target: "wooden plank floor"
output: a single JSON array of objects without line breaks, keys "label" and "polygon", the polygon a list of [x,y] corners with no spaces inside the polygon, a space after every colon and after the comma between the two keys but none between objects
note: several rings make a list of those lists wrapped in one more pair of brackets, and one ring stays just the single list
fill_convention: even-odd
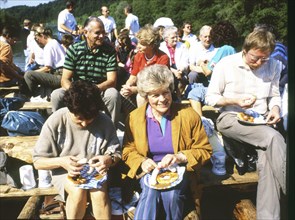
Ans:
[{"label": "wooden plank floor", "polygon": [[[203,188],[206,193],[214,191],[220,192],[225,190],[219,190],[219,186],[220,188],[228,190],[228,193],[224,193],[230,197],[229,193],[235,192],[239,195],[244,193],[246,188],[252,187],[250,191],[255,193],[257,184],[258,176],[256,172],[247,173],[243,175],[239,175],[235,168],[230,172],[223,176],[218,176],[212,173],[211,169],[213,165],[209,162],[201,169],[200,182],[200,188]],[[3,148],[6,153],[12,157],[22,160],[28,163],[32,163],[32,151],[35,144],[39,136],[26,136],[14,137],[6,136],[0,138],[0,148]],[[34,196],[50,195],[54,195],[58,192],[53,188],[45,189],[41,189],[37,188],[26,191],[5,186],[0,186],[0,198],[22,198],[25,196],[29,197]],[[44,218],[51,219],[60,218],[57,216],[43,216]],[[208,196],[211,200],[215,200],[216,193]],[[238,211],[240,212],[245,211],[247,214],[247,210],[236,209],[236,213]],[[233,213],[233,208],[230,212]],[[247,199],[246,197],[241,199]],[[225,195],[225,200],[227,197]]]}]

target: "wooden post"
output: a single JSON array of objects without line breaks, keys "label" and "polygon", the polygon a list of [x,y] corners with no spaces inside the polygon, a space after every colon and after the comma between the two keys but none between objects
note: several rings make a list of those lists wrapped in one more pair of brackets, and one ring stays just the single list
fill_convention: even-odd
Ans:
[{"label": "wooden post", "polygon": [[35,219],[36,217],[36,216],[38,205],[41,201],[41,197],[39,196],[31,196],[26,203],[22,210],[17,219]]},{"label": "wooden post", "polygon": [[256,219],[256,209],[252,202],[248,199],[243,199],[245,200],[242,200],[238,203],[237,203],[233,212],[234,216],[235,219],[240,220],[251,220]]}]

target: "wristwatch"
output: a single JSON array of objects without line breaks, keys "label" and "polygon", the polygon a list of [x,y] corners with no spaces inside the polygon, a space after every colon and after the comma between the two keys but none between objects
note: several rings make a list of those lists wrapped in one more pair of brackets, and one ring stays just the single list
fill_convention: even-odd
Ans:
[{"label": "wristwatch", "polygon": [[109,152],[105,155],[107,155],[111,156],[112,162],[113,165],[115,162],[115,157],[113,153]]}]

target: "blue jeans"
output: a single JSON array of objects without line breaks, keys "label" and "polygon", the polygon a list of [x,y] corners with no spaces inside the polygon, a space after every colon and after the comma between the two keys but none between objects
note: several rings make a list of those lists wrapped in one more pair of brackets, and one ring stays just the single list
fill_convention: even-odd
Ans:
[{"label": "blue jeans", "polygon": [[162,204],[166,216],[166,220],[179,220],[183,219],[184,202],[187,198],[186,194],[188,186],[188,178],[185,172],[183,176],[183,180],[179,184],[172,188],[164,190],[159,190],[153,189],[145,185],[144,178],[140,178],[140,185],[142,189],[142,193],[140,194],[140,198],[138,204],[136,208],[134,219],[145,219],[154,220],[158,217],[157,215]]}]

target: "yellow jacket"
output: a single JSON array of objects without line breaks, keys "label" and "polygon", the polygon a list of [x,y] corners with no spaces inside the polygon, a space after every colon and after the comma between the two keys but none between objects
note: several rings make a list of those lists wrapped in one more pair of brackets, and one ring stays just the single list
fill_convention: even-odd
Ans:
[{"label": "yellow jacket", "polygon": [[[172,117],[171,125],[172,129],[172,142],[175,154],[181,151],[187,158],[188,162],[186,165],[186,171],[195,171],[209,159],[212,152],[212,147],[210,145],[199,115],[190,107],[175,103],[173,103],[170,110]],[[129,169],[127,176],[133,179],[136,175],[140,174],[140,167],[142,162],[144,161],[148,154],[149,149],[147,137],[146,120],[146,115],[147,103],[145,105],[131,112],[126,121],[125,126],[125,133],[123,143],[122,160],[128,165]]]}]

